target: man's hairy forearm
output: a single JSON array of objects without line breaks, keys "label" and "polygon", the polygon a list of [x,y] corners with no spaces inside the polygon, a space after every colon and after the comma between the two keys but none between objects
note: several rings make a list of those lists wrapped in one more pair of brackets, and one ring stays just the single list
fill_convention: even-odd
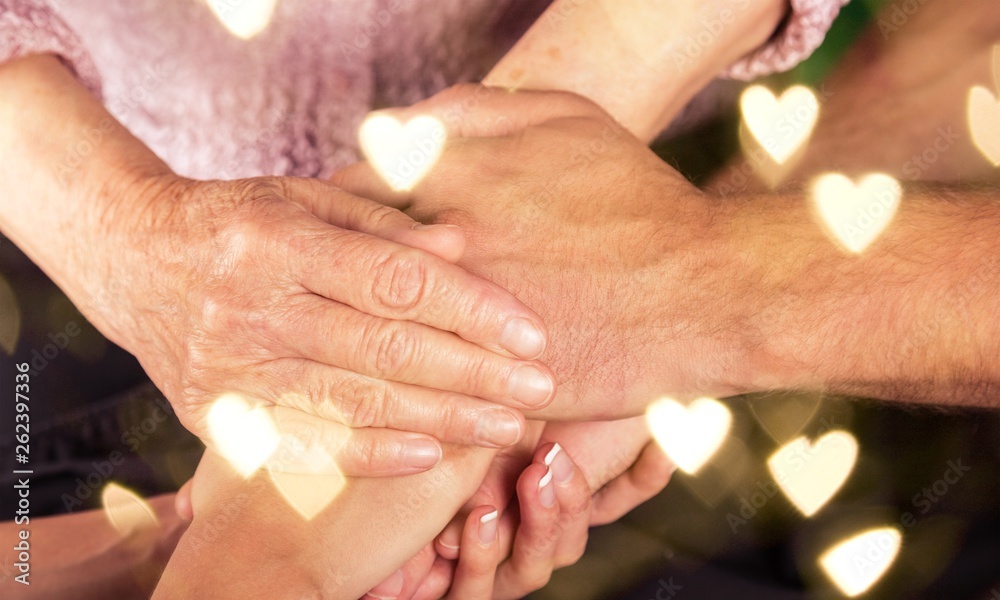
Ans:
[{"label": "man's hairy forearm", "polygon": [[951,405],[1000,406],[1000,325],[996,319],[1000,281],[1000,195],[997,191],[907,186],[898,213],[876,242],[860,255],[846,253],[824,233],[808,201],[799,193],[765,196],[743,202],[733,199],[725,211],[729,253],[745,274],[738,279],[748,307],[747,326],[755,349],[748,391],[770,388],[812,388],[890,400]]}]

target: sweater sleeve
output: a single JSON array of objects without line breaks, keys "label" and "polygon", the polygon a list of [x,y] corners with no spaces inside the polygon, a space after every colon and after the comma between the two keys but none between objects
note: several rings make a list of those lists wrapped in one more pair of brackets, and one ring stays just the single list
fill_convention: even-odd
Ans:
[{"label": "sweater sleeve", "polygon": [[790,0],[791,11],[769,43],[746,56],[731,66],[723,73],[724,77],[741,80],[749,80],[772,73],[789,70],[810,56],[815,49],[821,44],[842,6],[850,0]]},{"label": "sweater sleeve", "polygon": [[77,35],[58,14],[56,8],[60,0],[0,0],[0,64],[31,54],[55,54],[86,87],[99,98],[101,97],[101,83],[99,74],[90,55]]}]

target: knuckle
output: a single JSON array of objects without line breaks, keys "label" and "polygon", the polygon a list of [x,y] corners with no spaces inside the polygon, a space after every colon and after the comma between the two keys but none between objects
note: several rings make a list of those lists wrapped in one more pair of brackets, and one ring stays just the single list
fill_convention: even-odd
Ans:
[{"label": "knuckle", "polygon": [[358,464],[362,469],[369,471],[374,471],[379,470],[384,466],[387,456],[386,450],[381,443],[374,439],[367,439],[356,443],[355,453]]},{"label": "knuckle", "polygon": [[586,547],[585,543],[573,548],[571,552],[565,553],[558,558],[557,563],[560,568],[573,565],[580,561],[585,553]]},{"label": "knuckle", "polygon": [[455,394],[441,393],[434,405],[435,435],[443,441],[456,441],[465,437],[470,428],[473,418],[469,411],[462,409],[463,398]]},{"label": "knuckle", "polygon": [[392,403],[393,391],[390,385],[383,383],[355,381],[341,386],[338,392],[343,409],[345,422],[354,428],[383,427],[387,425],[388,406]]},{"label": "knuckle", "polygon": [[413,310],[420,305],[430,285],[429,279],[430,273],[424,258],[415,250],[401,249],[390,252],[376,262],[373,268],[372,279],[372,299],[375,304],[385,309],[404,312]]},{"label": "knuckle", "polygon": [[401,214],[397,209],[384,205],[373,202],[366,206],[367,213],[365,218],[369,226],[379,229],[385,228],[394,224],[398,221]]},{"label": "knuckle", "polygon": [[577,518],[589,512],[591,504],[591,497],[588,490],[577,490],[570,494],[565,500],[563,504],[563,512],[568,519],[572,519]]},{"label": "knuckle", "polygon": [[532,570],[532,572],[525,574],[521,579],[522,586],[527,592],[538,590],[543,588],[550,582],[552,573],[550,567],[543,570]]},{"label": "knuckle", "polygon": [[488,560],[480,560],[469,560],[464,566],[472,577],[479,579],[491,575],[496,569],[496,564]]},{"label": "knuckle", "polygon": [[378,377],[385,377],[399,374],[412,364],[418,353],[419,340],[407,323],[386,321],[370,329],[361,348],[365,355],[362,359],[362,364],[366,364],[372,375]]},{"label": "knuckle", "polygon": [[478,352],[476,358],[468,359],[465,368],[465,378],[470,394],[481,397],[487,397],[490,389],[498,381],[506,381],[505,375],[511,373],[514,369],[499,369],[493,359]]}]

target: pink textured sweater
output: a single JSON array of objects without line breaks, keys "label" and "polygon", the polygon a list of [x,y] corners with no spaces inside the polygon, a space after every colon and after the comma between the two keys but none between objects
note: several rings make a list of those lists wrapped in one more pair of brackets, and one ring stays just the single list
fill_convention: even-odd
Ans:
[{"label": "pink textured sweater", "polygon": [[[243,0],[0,0],[0,62],[33,53],[56,53],[87,87],[103,99],[110,112],[182,175],[200,178],[233,178],[269,174],[325,177],[341,166],[357,160],[356,130],[365,114],[373,108],[413,103],[455,82],[480,79],[544,9],[548,0],[278,0],[271,20],[261,33],[246,41],[229,33],[207,5],[237,7]],[[731,68],[727,75],[743,79],[791,67],[816,48],[845,0],[791,0],[791,15],[770,44]]]}]

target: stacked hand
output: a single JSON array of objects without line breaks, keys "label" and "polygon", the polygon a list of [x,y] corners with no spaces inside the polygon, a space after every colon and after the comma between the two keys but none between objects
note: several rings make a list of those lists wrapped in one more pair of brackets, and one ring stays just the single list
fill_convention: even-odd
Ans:
[{"label": "stacked hand", "polygon": [[[149,205],[144,244],[149,252],[124,259],[146,280],[134,283],[144,296],[133,301],[140,316],[128,345],[172,401],[182,422],[211,445],[205,419],[213,401],[225,393],[237,394],[252,404],[263,404],[283,434],[316,441],[349,476],[397,475],[424,471],[441,460],[439,441],[496,448],[514,444],[525,427],[519,409],[543,406],[551,400],[553,384],[548,368],[535,360],[545,348],[546,334],[540,319],[505,290],[454,265],[465,247],[462,232],[454,226],[421,226],[401,212],[348,194],[325,182],[291,178],[266,178],[228,182],[196,182],[169,176],[143,189]],[[145,264],[167,265],[151,271]]]},{"label": "stacked hand", "polygon": [[[539,418],[603,420],[639,415],[658,396],[729,395],[745,391],[746,362],[748,303],[730,302],[730,295],[743,293],[745,279],[727,253],[726,231],[718,200],[705,196],[591,102],[569,94],[546,92],[478,92],[476,86],[458,86],[396,114],[401,121],[423,114],[437,115],[447,126],[451,136],[434,168],[410,193],[393,192],[366,162],[353,165],[333,175],[333,183],[356,195],[400,207],[420,222],[461,225],[470,242],[458,265],[509,290],[544,319],[551,337],[543,360],[553,368],[558,384],[556,398],[548,408],[528,414]],[[475,108],[455,112],[464,104]]]},{"label": "stacked hand", "polygon": [[[707,202],[686,182],[592,104],[565,94],[525,93],[495,96],[459,121],[449,120],[450,108],[468,97],[482,98],[482,89],[462,85],[400,113],[401,120],[426,112],[443,118],[454,136],[428,178],[407,195],[391,191],[365,163],[336,173],[333,182],[354,193],[405,209],[422,222],[462,224],[472,243],[458,264],[506,287],[545,317],[553,336],[546,356],[560,381],[556,401],[541,415],[571,418],[614,418],[639,412],[660,390],[644,385],[669,379],[676,393],[692,393],[713,386],[722,393],[732,389],[724,380],[708,381],[695,366],[701,357],[719,364],[728,348],[686,321],[678,327],[680,309],[665,315],[661,295],[673,292],[684,303],[696,304],[710,296],[700,288],[684,290],[681,285],[706,266]],[[613,521],[660,491],[668,482],[673,467],[653,443],[641,417],[617,421],[582,423],[533,423],[519,445],[500,451],[480,488],[442,534],[391,577],[371,591],[372,597],[425,598],[517,598],[546,584],[553,569],[575,562],[584,550],[589,526]],[[676,371],[650,376],[640,356],[674,352]],[[660,276],[665,247],[688,259],[673,269],[674,281]],[[669,232],[658,225],[671,219],[687,224]],[[488,517],[496,510],[498,527]]]}]

